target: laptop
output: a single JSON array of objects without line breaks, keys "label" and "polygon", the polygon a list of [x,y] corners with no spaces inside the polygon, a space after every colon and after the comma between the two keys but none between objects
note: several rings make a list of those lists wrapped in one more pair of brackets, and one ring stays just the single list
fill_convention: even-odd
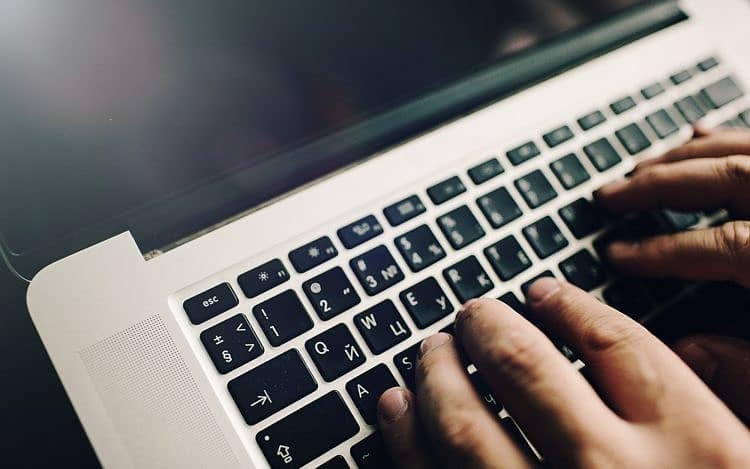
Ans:
[{"label": "laptop", "polygon": [[[716,223],[726,215],[661,212],[617,220],[603,213],[591,202],[593,190],[630,172],[636,163],[688,141],[693,123],[750,127],[749,3],[743,0],[696,1],[574,0],[492,2],[327,2],[313,5],[285,2],[162,0],[35,2],[4,2],[1,18],[3,157],[1,230],[3,259],[15,274],[29,282],[27,300],[32,319],[103,467],[313,468],[389,467],[375,421],[375,404],[382,390],[398,385],[412,387],[416,348],[423,338],[451,327],[457,307],[472,297],[497,297],[522,311],[526,285],[543,274],[564,278],[639,319],[647,322],[682,294],[682,283],[621,278],[601,260],[601,246],[614,236],[684,230]],[[522,431],[476,376],[477,391],[524,444]],[[577,367],[583,366],[571,350],[559,345]]]}]

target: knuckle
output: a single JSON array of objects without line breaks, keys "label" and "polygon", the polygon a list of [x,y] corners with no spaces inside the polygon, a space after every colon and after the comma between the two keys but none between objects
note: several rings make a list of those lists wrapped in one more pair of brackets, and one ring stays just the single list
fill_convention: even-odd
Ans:
[{"label": "knuckle", "polygon": [[624,348],[635,348],[646,337],[646,333],[638,323],[618,316],[610,316],[591,320],[584,330],[582,342],[587,349],[596,352],[605,353]]},{"label": "knuckle", "polygon": [[519,331],[509,331],[493,350],[489,351],[490,363],[496,367],[497,372],[509,377],[517,382],[528,382],[533,381],[541,375],[540,369],[545,363],[544,345],[540,336]]},{"label": "knuckle", "polygon": [[714,232],[717,237],[716,242],[720,249],[724,251],[730,260],[730,271],[732,276],[731,280],[733,280],[741,285],[750,286],[750,269],[747,268],[747,262],[750,261],[750,222],[746,221],[736,221],[723,224],[719,229]]},{"label": "knuckle", "polygon": [[724,160],[723,170],[729,179],[729,180],[742,185],[742,187],[750,182],[750,156],[734,155],[726,158]]},{"label": "knuckle", "polygon": [[446,444],[455,451],[464,454],[478,454],[485,438],[478,424],[476,416],[468,412],[464,411],[454,413],[446,414],[440,423],[442,430],[442,434]]},{"label": "knuckle", "polygon": [[717,232],[719,237],[718,242],[720,247],[724,248],[727,253],[733,256],[745,255],[750,252],[750,222],[744,221],[736,221],[723,224]]}]

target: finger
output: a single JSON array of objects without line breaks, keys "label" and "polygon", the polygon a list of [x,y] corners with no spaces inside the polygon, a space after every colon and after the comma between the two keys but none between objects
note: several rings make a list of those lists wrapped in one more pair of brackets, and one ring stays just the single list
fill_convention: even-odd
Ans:
[{"label": "finger", "polygon": [[433,467],[428,451],[428,445],[419,423],[414,396],[410,391],[400,388],[392,388],[383,393],[378,402],[378,422],[385,445],[392,460],[399,467],[406,469],[424,469]]},{"label": "finger", "polygon": [[698,123],[693,126],[693,139],[703,138],[711,135],[722,130],[722,127],[711,127]]},{"label": "finger", "polygon": [[607,255],[610,262],[620,270],[639,276],[656,277],[674,277],[705,280],[719,280],[732,281],[750,288],[750,222],[727,222],[723,226],[702,230],[687,231],[671,235],[658,236],[632,243],[619,241],[614,242],[607,247]]},{"label": "finger", "polygon": [[711,389],[746,423],[750,423],[750,401],[748,397],[750,393],[750,343],[724,337],[702,336],[696,336],[684,339],[677,343],[674,348],[676,352]]},{"label": "finger", "polygon": [[687,143],[670,151],[659,157],[642,162],[636,168],[636,172],[652,165],[681,161],[689,159],[704,158],[713,158],[734,155],[750,155],[750,131],[741,129],[708,129],[700,127],[694,130],[694,139]]},{"label": "finger", "polygon": [[659,422],[670,416],[686,419],[686,408],[710,409],[715,412],[732,416],[679,358],[665,345],[634,320],[602,303],[592,296],[569,284],[553,278],[544,278],[534,283],[528,291],[529,303],[535,316],[539,322],[568,345],[575,349],[585,363],[589,374],[608,403],[625,419],[635,422]]},{"label": "finger", "polygon": [[492,390],[547,460],[563,465],[575,465],[574,448],[581,448],[581,442],[601,442],[600,438],[624,423],[609,410],[593,389],[557,350],[542,332],[506,305],[496,300],[484,299],[467,303],[457,317],[457,332],[464,349]]},{"label": "finger", "polygon": [[633,174],[631,178],[623,180],[604,186],[595,194],[598,200],[605,208],[616,213],[664,208],[688,211],[727,208],[735,215],[741,218],[750,215],[750,156],[732,156],[718,159],[698,159],[669,164],[661,164],[646,168]]},{"label": "finger", "polygon": [[482,402],[473,387],[461,362],[452,336],[440,333],[426,339],[420,347],[420,356],[416,374],[417,382],[417,403],[422,421],[442,466],[449,467],[497,467],[520,468],[532,467],[530,463],[500,426],[498,417],[492,414]]}]

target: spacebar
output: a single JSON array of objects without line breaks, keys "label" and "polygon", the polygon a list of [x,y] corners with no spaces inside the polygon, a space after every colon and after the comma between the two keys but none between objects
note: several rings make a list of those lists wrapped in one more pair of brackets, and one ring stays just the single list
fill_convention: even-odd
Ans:
[{"label": "spacebar", "polygon": [[258,444],[272,468],[280,468],[299,467],[307,463],[355,435],[359,430],[359,426],[337,392],[332,391],[258,433],[256,439]]}]

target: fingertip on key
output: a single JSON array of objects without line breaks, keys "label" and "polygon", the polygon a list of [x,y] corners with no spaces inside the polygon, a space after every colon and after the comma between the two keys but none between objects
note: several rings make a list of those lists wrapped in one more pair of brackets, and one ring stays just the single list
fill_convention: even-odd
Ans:
[{"label": "fingertip on key", "polygon": [[378,402],[378,411],[383,421],[387,423],[392,423],[398,420],[405,414],[408,409],[408,400],[406,392],[404,389],[396,387],[389,389],[382,394]]},{"label": "fingertip on key", "polygon": [[561,288],[561,284],[559,280],[553,277],[542,277],[533,283],[529,288],[527,294],[527,300],[531,305],[535,305],[543,303],[550,297],[558,292]]}]

